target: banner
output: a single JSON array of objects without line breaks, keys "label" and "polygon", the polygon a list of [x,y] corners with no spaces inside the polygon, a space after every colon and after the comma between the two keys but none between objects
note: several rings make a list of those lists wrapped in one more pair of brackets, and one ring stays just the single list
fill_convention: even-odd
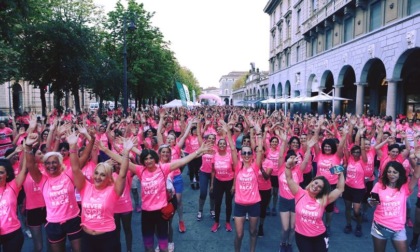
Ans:
[{"label": "banner", "polygon": [[195,103],[196,103],[196,97],[195,90],[192,90],[192,102]]},{"label": "banner", "polygon": [[183,86],[185,93],[187,102],[191,101],[189,92],[188,88],[184,83]]},{"label": "banner", "polygon": [[187,107],[187,102],[186,95],[184,87],[184,85],[179,82],[176,81],[176,84],[179,94],[182,104],[182,106]]}]

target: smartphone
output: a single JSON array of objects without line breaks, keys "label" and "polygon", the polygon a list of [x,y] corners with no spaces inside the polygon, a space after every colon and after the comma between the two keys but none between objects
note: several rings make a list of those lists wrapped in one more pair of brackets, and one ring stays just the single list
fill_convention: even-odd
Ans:
[{"label": "smartphone", "polygon": [[333,174],[338,174],[344,171],[344,167],[340,165],[335,165],[337,166],[332,166],[334,167],[330,168],[330,173]]},{"label": "smartphone", "polygon": [[374,200],[379,202],[380,204],[380,201],[379,194],[374,192],[371,192],[371,198],[374,199]]}]

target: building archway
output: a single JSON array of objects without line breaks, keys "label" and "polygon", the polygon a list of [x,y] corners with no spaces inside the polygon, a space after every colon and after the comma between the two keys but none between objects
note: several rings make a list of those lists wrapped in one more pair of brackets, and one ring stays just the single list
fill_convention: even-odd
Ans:
[{"label": "building archway", "polygon": [[[329,69],[322,74],[321,80],[320,91],[321,91],[330,95],[332,95],[332,92],[334,84],[334,78],[332,73]],[[321,114],[328,114],[333,111],[332,110],[333,108],[332,104],[332,100],[327,102],[320,102],[318,106],[318,113]]]},{"label": "building archway", "polygon": [[229,105],[230,104],[229,99],[230,98],[225,98],[224,101],[225,105]]},{"label": "building archway", "polygon": [[[311,74],[308,79],[307,83],[306,92],[306,97],[311,97],[317,95],[317,94],[319,90],[318,81],[315,74]],[[318,103],[314,102],[310,103],[306,103],[305,106],[307,106],[306,110],[314,114],[315,114],[318,108]]]},{"label": "building archway", "polygon": [[22,92],[22,88],[20,84],[19,83],[15,83],[12,87],[12,105],[15,115],[23,113],[23,105]]},{"label": "building archway", "polygon": [[367,83],[367,87],[364,91],[364,100],[369,102],[368,103],[363,110],[367,113],[375,115],[386,115],[387,84],[386,79],[386,70],[384,65],[382,61],[377,58],[373,58],[366,62],[361,74],[360,83]]},{"label": "building archway", "polygon": [[393,74],[392,78],[397,80],[401,80],[401,82],[397,84],[397,97],[401,97],[401,99],[396,99],[397,106],[396,110],[397,114],[401,113],[405,114],[410,118],[420,118],[420,52],[420,48],[414,48],[406,51],[401,55],[397,61]]},{"label": "building archway", "polygon": [[356,102],[356,94],[357,88],[355,84],[356,78],[354,70],[350,65],[345,65],[341,70],[338,77],[337,86],[341,87],[341,88],[340,92],[337,92],[337,87],[336,90],[336,96],[338,96],[349,99],[351,100],[345,101],[340,102],[340,108],[339,113],[342,114],[346,113],[350,113],[354,114],[356,110],[355,106]]},{"label": "building archway", "polygon": [[[290,98],[291,96],[291,86],[290,81],[286,81],[285,86],[284,97],[286,98]],[[285,103],[284,108],[285,110],[290,111],[290,103]]]}]

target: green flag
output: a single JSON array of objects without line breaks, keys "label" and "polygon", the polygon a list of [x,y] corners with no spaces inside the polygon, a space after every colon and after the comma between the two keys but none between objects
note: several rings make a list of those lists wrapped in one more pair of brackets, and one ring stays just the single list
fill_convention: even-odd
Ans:
[{"label": "green flag", "polygon": [[187,102],[186,95],[185,91],[184,86],[183,84],[177,81],[176,80],[176,84],[179,94],[182,104],[185,107],[187,107]]}]

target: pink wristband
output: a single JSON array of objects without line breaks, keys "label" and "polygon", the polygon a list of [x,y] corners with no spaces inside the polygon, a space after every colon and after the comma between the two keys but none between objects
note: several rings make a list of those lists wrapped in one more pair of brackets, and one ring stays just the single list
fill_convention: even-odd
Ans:
[{"label": "pink wristband", "polygon": [[70,148],[69,153],[77,153],[77,149],[71,149]]}]

